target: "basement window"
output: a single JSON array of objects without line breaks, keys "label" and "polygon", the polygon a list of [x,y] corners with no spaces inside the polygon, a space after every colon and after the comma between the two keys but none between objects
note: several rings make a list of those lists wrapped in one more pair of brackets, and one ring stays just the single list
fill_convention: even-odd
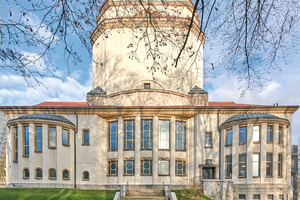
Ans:
[{"label": "basement window", "polygon": [[150,83],[144,83],[144,89],[150,89]]}]

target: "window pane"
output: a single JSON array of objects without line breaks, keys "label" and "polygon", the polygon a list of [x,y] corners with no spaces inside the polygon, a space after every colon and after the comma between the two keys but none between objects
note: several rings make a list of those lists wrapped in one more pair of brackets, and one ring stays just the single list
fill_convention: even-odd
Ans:
[{"label": "window pane", "polygon": [[18,160],[18,127],[15,127],[14,132],[15,130],[14,134],[15,132],[14,139],[14,143],[15,141],[14,146],[14,152],[15,150],[14,156],[14,160]]},{"label": "window pane", "polygon": [[159,167],[159,172],[158,170],[159,175],[169,175],[169,161],[167,160],[160,160],[158,161]]},{"label": "window pane", "polygon": [[175,148],[177,150],[185,150],[185,122],[176,122],[176,130],[175,141],[176,139]]},{"label": "window pane", "polygon": [[266,175],[268,176],[272,176],[272,154],[267,154],[266,163]]},{"label": "window pane", "polygon": [[56,128],[54,127],[49,127],[49,147],[56,147]]},{"label": "window pane", "polygon": [[259,162],[260,164],[259,158],[259,154],[253,154],[253,175],[254,177],[258,177],[259,175]]},{"label": "window pane", "polygon": [[232,144],[232,129],[228,129],[230,130],[227,130],[227,143],[225,144]]},{"label": "window pane", "polygon": [[89,179],[89,173],[88,172],[84,172],[84,179]]},{"label": "window pane", "polygon": [[68,179],[68,172],[69,171],[65,170],[63,172],[63,179]]},{"label": "window pane", "polygon": [[84,144],[89,144],[89,131],[88,130],[84,130]]},{"label": "window pane", "polygon": [[239,142],[246,142],[246,127],[240,127],[239,130]]},{"label": "window pane", "polygon": [[246,200],[246,195],[239,195],[239,200]]},{"label": "window pane", "polygon": [[159,120],[159,149],[169,149],[169,121],[163,120]]},{"label": "window pane", "polygon": [[256,194],[257,195],[253,195],[253,200],[260,200],[260,195]]},{"label": "window pane", "polygon": [[267,200],[273,200],[273,195],[267,195]]},{"label": "window pane", "polygon": [[30,127],[26,126],[24,128],[24,152],[25,150],[24,155],[29,155],[29,128]]},{"label": "window pane", "polygon": [[260,141],[260,126],[253,126],[253,140],[254,142],[259,141]]},{"label": "window pane", "polygon": [[239,155],[239,177],[246,177],[246,155]]},{"label": "window pane", "polygon": [[53,169],[51,169],[50,172],[50,178],[56,178],[56,171]]},{"label": "window pane", "polygon": [[30,170],[26,169],[24,171],[24,176],[25,178],[29,178],[29,171]]},{"label": "window pane", "polygon": [[281,143],[282,141],[282,126],[279,126],[278,135],[278,142]]},{"label": "window pane", "polygon": [[134,120],[127,120],[129,121],[124,121],[124,149],[134,149],[135,129],[135,125]]},{"label": "window pane", "polygon": [[134,173],[134,160],[126,160],[128,161],[124,161],[124,174],[129,175],[133,175]]},{"label": "window pane", "polygon": [[176,161],[175,164],[175,174],[178,175],[185,175],[186,173],[186,162],[184,161]]},{"label": "window pane", "polygon": [[226,159],[226,178],[231,178],[232,174],[232,157],[231,156],[227,156]]},{"label": "window pane", "polygon": [[206,141],[205,146],[208,147],[212,147],[212,133],[211,132],[207,132],[206,135]]},{"label": "window pane", "polygon": [[63,130],[63,144],[69,144],[69,131],[64,129]]},{"label": "window pane", "polygon": [[141,174],[148,175],[152,175],[152,160],[142,160],[141,163]]},{"label": "window pane", "polygon": [[269,126],[271,125],[267,126],[267,141],[273,141],[273,126]]},{"label": "window pane", "polygon": [[117,168],[118,170],[117,161],[109,161],[109,174],[112,175],[117,175],[118,173],[118,171]]},{"label": "window pane", "polygon": [[278,157],[278,177],[282,177],[282,155],[279,154]]},{"label": "window pane", "polygon": [[42,127],[40,126],[36,126],[36,150],[38,151],[42,151]]},{"label": "window pane", "polygon": [[109,125],[109,150],[118,150],[118,122],[110,122]]},{"label": "window pane", "polygon": [[40,178],[42,177],[42,170],[41,169],[37,169],[37,177]]}]

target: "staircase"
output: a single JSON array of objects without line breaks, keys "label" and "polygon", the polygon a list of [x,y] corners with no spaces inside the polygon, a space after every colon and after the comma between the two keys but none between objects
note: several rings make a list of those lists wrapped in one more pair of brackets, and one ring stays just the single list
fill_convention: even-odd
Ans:
[{"label": "staircase", "polygon": [[170,198],[165,196],[164,195],[164,190],[160,189],[129,189],[127,190],[126,191],[126,196],[125,196],[120,199],[125,200],[152,200],[150,199],[157,200],[167,200]]}]

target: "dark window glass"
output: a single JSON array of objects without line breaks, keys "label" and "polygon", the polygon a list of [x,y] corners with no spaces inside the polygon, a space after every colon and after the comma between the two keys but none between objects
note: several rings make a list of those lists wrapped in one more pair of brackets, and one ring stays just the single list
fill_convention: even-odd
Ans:
[{"label": "dark window glass", "polygon": [[109,161],[109,174],[112,175],[117,175],[118,173],[118,162],[116,161]]},{"label": "dark window glass", "polygon": [[84,134],[83,132],[84,136],[84,144],[89,144],[89,130],[84,130]]},{"label": "dark window glass", "polygon": [[256,194],[254,195],[253,196],[253,200],[260,200],[260,195]]},{"label": "dark window glass", "polygon": [[125,161],[124,162],[124,174],[127,175],[133,175],[134,173],[134,160],[127,160]]},{"label": "dark window glass", "polygon": [[42,151],[42,126],[36,126],[36,150],[38,151]]},{"label": "dark window glass", "polygon": [[227,137],[226,144],[232,144],[232,129],[228,129],[230,130],[227,130]]},{"label": "dark window glass", "polygon": [[15,136],[14,140],[15,142],[14,146],[15,152],[14,157],[15,155],[14,160],[18,160],[18,127],[15,127],[15,131],[14,129],[15,133]]},{"label": "dark window glass", "polygon": [[26,169],[24,171],[24,176],[25,178],[29,178],[29,171],[30,170]]},{"label": "dark window glass", "polygon": [[282,126],[279,126],[278,135],[278,143],[282,143],[283,142],[282,139]]},{"label": "dark window glass", "polygon": [[232,156],[227,156],[226,159],[226,178],[231,178],[232,176]]},{"label": "dark window glass", "polygon": [[141,120],[141,149],[152,149],[152,120]]},{"label": "dark window glass", "polygon": [[29,155],[29,128],[30,127],[26,126],[24,128],[24,136],[25,134],[24,141],[24,151],[25,149],[24,155]]},{"label": "dark window glass", "polygon": [[56,128],[54,127],[49,127],[49,147],[56,147]]},{"label": "dark window glass", "polygon": [[273,126],[269,125],[267,127],[267,141],[269,142],[273,141]]},{"label": "dark window glass", "polygon": [[186,173],[186,162],[184,161],[176,161],[175,164],[175,174],[178,175],[185,175]]},{"label": "dark window glass", "polygon": [[118,122],[110,122],[109,125],[109,150],[118,150]]},{"label": "dark window glass", "polygon": [[176,139],[175,148],[177,150],[185,150],[185,122],[176,122],[176,132],[175,141]]},{"label": "dark window glass", "polygon": [[56,173],[55,169],[52,169],[48,172],[50,172],[50,178],[56,178]]},{"label": "dark window glass", "polygon": [[247,127],[239,127],[239,142],[246,142],[246,131]]},{"label": "dark window glass", "polygon": [[84,179],[87,180],[89,179],[89,172],[85,171],[87,172],[84,172]]},{"label": "dark window glass", "polygon": [[280,153],[278,156],[278,177],[282,177],[282,156]]},{"label": "dark window glass", "polygon": [[274,155],[270,154],[267,154],[266,161],[266,176],[267,176],[271,177],[272,175],[272,156]]},{"label": "dark window glass", "polygon": [[246,155],[239,155],[239,177],[246,177]]},{"label": "dark window glass", "polygon": [[64,170],[63,173],[63,179],[68,179],[69,177],[69,172],[66,170]]},{"label": "dark window glass", "polygon": [[62,144],[68,145],[69,143],[69,131],[64,129],[63,130],[63,140]]},{"label": "dark window glass", "polygon": [[36,177],[38,178],[42,178],[42,170],[41,169],[37,169],[36,174],[37,172]]},{"label": "dark window glass", "polygon": [[150,83],[144,83],[144,89],[150,89]]},{"label": "dark window glass", "polygon": [[239,195],[239,200],[246,200],[246,195]]},{"label": "dark window glass", "polygon": [[124,121],[124,149],[134,149],[135,147],[135,125],[134,120],[127,120],[129,121]]},{"label": "dark window glass", "polygon": [[152,175],[152,160],[142,160],[141,163],[141,174],[146,175]]}]

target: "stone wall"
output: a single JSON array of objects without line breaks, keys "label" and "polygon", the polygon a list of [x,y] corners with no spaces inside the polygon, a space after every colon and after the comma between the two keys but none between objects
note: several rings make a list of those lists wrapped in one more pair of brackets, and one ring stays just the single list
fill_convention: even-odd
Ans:
[{"label": "stone wall", "polygon": [[292,182],[291,183],[293,187],[293,200],[298,200],[298,146],[296,145],[292,145],[292,153],[291,160],[292,158],[291,167],[291,173],[292,179],[291,177]]},{"label": "stone wall", "polygon": [[233,182],[231,181],[217,180],[213,180],[207,179],[205,180],[201,180],[202,189],[204,194],[209,197],[215,200],[233,200],[234,198],[234,191]]}]

